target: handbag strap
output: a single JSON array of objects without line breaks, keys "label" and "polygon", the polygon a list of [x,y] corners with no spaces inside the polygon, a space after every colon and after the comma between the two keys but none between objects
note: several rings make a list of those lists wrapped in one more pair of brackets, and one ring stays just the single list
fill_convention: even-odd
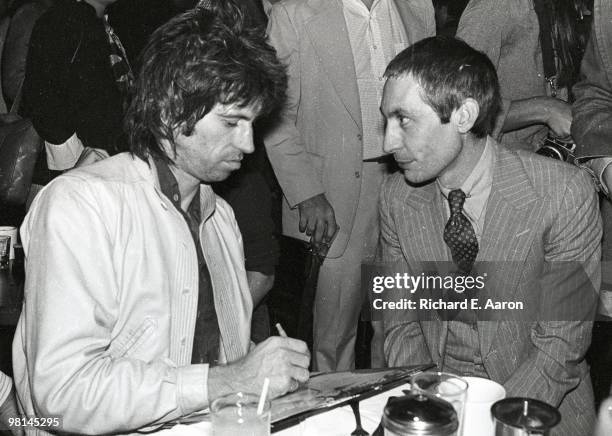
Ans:
[{"label": "handbag strap", "polygon": [[538,18],[539,28],[539,36],[542,55],[544,74],[551,87],[554,94],[557,88],[556,79],[557,72],[552,37],[552,29],[549,12],[546,7],[544,0],[534,0],[534,8]]}]

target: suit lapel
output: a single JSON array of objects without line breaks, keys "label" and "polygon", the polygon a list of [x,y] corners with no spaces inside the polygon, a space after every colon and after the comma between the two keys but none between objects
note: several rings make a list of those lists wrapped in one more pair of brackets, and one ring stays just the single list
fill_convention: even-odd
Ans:
[{"label": "suit lapel", "polygon": [[[447,261],[451,260],[450,253],[443,239],[444,220],[445,214],[441,200],[441,195],[435,183],[431,183],[421,189],[411,190],[404,202],[404,207],[412,209],[400,216],[410,216],[410,222],[403,223],[404,229],[407,235],[408,247],[414,259],[432,260],[439,261]],[[423,229],[428,229],[427,233]]]},{"label": "suit lapel", "polygon": [[[532,234],[541,220],[546,207],[532,186],[520,160],[516,155],[490,141],[490,145],[494,147],[495,158],[493,182],[486,210],[485,225],[477,261],[487,261],[491,265],[487,269],[488,279],[493,285],[488,290],[487,297],[493,300],[511,300],[515,292],[524,262],[533,242]],[[482,355],[487,356],[496,337],[499,322],[478,321],[478,327]]]},{"label": "suit lapel", "polygon": [[[409,217],[403,225],[407,243],[407,249],[412,259],[422,259],[427,261],[446,262],[452,261],[450,251],[443,239],[443,231],[445,224],[445,213],[441,194],[435,183],[431,183],[422,189],[415,189],[410,192],[403,203],[403,207],[410,210],[403,211],[399,216]],[[440,365],[440,360],[445,346],[448,321],[440,319],[437,311],[429,311],[425,316],[431,318],[430,322],[424,323],[423,328],[427,330],[425,337],[432,339],[432,343],[428,344],[433,359],[437,359],[437,364]]]},{"label": "suit lapel", "polygon": [[318,0],[313,2],[312,6],[319,11],[306,22],[306,31],[317,54],[318,61],[327,74],[336,92],[350,115],[361,131],[362,125],[359,96],[353,56],[343,12],[339,0]]}]

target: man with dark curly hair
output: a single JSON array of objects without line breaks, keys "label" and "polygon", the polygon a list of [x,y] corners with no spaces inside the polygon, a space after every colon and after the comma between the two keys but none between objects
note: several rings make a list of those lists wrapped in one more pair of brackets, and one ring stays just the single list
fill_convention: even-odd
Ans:
[{"label": "man with dark curly hair", "polygon": [[14,372],[19,400],[27,416],[61,416],[62,432],[85,434],[115,434],[153,427],[207,407],[212,400],[229,392],[259,392],[267,376],[272,397],[286,393],[308,379],[309,353],[304,342],[287,338],[273,337],[252,348],[249,339],[252,303],[245,272],[242,239],[230,207],[214,194],[209,184],[227,178],[253,149],[252,125],[256,118],[276,108],[285,97],[286,74],[261,30],[245,26],[241,12],[228,1],[221,14],[198,8],[177,17],[158,29],[143,52],[142,63],[126,121],[131,153],[123,153],[84,168],[65,173],[46,187],[36,198],[21,230],[27,259],[26,299],[14,343]]}]

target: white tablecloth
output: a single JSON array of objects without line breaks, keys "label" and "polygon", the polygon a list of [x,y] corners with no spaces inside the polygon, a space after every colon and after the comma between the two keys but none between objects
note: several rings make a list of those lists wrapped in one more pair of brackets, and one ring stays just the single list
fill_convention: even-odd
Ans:
[{"label": "white tablecloth", "polygon": [[[348,436],[355,428],[355,419],[350,406],[344,406],[309,418],[297,426],[292,427],[276,433],[273,435],[284,436]],[[371,435],[380,422],[384,407],[389,396],[403,396],[402,390],[411,388],[409,383],[360,402],[360,410],[362,425]],[[202,422],[197,424],[185,425],[179,425],[155,434],[165,436],[212,436],[212,430],[210,422]]]}]

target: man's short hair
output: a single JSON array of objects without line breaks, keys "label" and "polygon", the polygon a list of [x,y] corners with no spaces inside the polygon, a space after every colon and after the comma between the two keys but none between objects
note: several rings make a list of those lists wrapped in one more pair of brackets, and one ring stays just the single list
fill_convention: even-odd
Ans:
[{"label": "man's short hair", "polygon": [[225,0],[212,9],[197,7],[174,18],[154,32],[140,58],[139,74],[135,82],[135,91],[126,115],[125,126],[130,149],[134,154],[146,160],[149,154],[170,162],[174,156],[168,156],[160,144],[162,140],[168,140],[174,148],[175,131],[188,136],[192,134],[195,124],[217,104],[257,105],[261,115],[269,114],[279,108],[285,98],[287,79],[285,68],[277,59],[275,50],[266,42],[265,29],[245,24],[243,11],[231,0]]},{"label": "man's short hair", "polygon": [[434,109],[443,123],[448,123],[453,110],[458,109],[466,98],[471,98],[477,101],[481,110],[471,132],[478,137],[483,137],[491,133],[501,105],[501,100],[498,80],[495,68],[489,58],[483,53],[474,49],[460,39],[443,36],[437,36],[424,39],[410,46],[397,55],[387,67],[384,75],[388,78],[395,78],[407,75],[411,75],[422,89],[421,98]]}]

